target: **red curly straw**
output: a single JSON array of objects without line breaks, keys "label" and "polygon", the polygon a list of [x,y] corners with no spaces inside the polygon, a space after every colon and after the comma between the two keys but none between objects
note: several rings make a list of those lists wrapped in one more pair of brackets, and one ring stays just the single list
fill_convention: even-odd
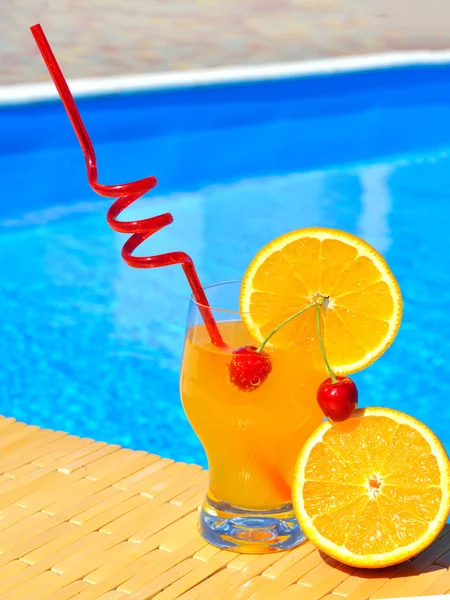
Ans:
[{"label": "red curly straw", "polygon": [[181,250],[158,255],[141,257],[132,256],[132,252],[149,237],[173,222],[173,216],[169,213],[138,221],[118,221],[117,216],[135,201],[157,185],[156,177],[148,177],[135,182],[117,185],[103,185],[98,183],[98,175],[95,151],[63,74],[40,25],[36,24],[30,28],[74,129],[84,154],[86,162],[88,181],[93,190],[101,196],[117,199],[107,212],[107,221],[111,228],[117,232],[131,234],[122,249],[122,257],[129,266],[137,268],[155,268],[177,264],[181,265],[192,291],[213,344],[222,348],[226,347],[214,318],[191,257]]}]

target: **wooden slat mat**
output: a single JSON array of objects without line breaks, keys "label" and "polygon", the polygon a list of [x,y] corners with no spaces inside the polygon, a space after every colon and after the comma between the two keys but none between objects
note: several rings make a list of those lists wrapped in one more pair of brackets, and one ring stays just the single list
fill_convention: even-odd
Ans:
[{"label": "wooden slat mat", "polygon": [[322,555],[308,542],[288,553],[265,555],[238,555],[206,545],[197,532],[198,507],[206,490],[207,473],[198,466],[179,463],[153,455],[23,424],[8,418],[0,418],[0,599],[105,600],[183,599],[188,600],[287,600],[298,599],[357,600],[406,596],[444,594],[450,592],[450,526],[446,528],[436,543],[409,563],[383,570],[365,571],[346,567]]}]

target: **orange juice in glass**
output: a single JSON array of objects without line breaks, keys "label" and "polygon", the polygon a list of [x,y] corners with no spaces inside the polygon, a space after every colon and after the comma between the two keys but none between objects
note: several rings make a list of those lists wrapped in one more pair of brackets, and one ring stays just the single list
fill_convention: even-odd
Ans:
[{"label": "orange juice in glass", "polygon": [[303,329],[303,343],[291,348],[265,347],[271,362],[271,374],[264,383],[249,393],[240,389],[230,381],[229,367],[233,349],[255,344],[243,323],[239,307],[240,282],[227,282],[208,287],[206,291],[212,311],[227,347],[223,349],[212,344],[195,299],[191,298],[180,382],[181,398],[187,416],[206,452],[210,473],[210,486],[201,511],[200,528],[202,535],[214,545],[242,552],[267,552],[292,548],[304,539],[294,515],[291,502],[291,486],[295,463],[302,445],[324,418],[316,399],[317,388],[325,376],[325,368],[318,344],[314,311],[307,311],[298,317],[296,326]]},{"label": "orange juice in glass", "polygon": [[398,330],[402,309],[401,294],[394,276],[383,258],[363,240],[339,230],[308,228],[284,234],[259,251],[245,272],[242,284],[230,282],[208,287],[206,294],[224,343],[218,343],[209,335],[201,317],[205,307],[191,299],[181,376],[181,395],[186,414],[206,450],[210,472],[210,486],[200,515],[200,527],[204,538],[217,546],[243,552],[269,552],[293,547],[303,539],[291,505],[291,492],[298,456],[305,443],[326,415],[336,421],[348,419],[358,402],[357,387],[347,375],[361,370],[376,360],[392,342]]}]

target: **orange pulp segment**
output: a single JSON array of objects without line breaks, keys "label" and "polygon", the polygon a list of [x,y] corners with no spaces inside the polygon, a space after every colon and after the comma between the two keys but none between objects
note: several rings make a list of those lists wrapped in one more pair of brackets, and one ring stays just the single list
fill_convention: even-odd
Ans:
[{"label": "orange pulp segment", "polygon": [[[306,228],[286,234],[272,241],[258,253],[249,266],[244,276],[241,291],[240,306],[243,320],[249,332],[256,341],[260,342],[284,320],[320,296],[326,299],[322,312],[325,345],[328,359],[336,374],[353,373],[366,367],[379,357],[393,341],[400,325],[402,309],[401,293],[396,280],[384,259],[368,244],[355,236],[334,229]],[[309,334],[310,310],[283,326],[271,339],[269,345],[275,347],[290,347],[304,344]]]},{"label": "orange pulp segment", "polygon": [[448,457],[438,438],[423,424],[412,417],[400,412],[385,408],[358,409],[349,420],[339,424],[326,421],[312,435],[303,447],[296,465],[293,488],[293,504],[302,530],[317,547],[332,557],[346,564],[371,568],[388,566],[408,559],[427,547],[437,536],[444,526],[450,510],[450,469]]}]

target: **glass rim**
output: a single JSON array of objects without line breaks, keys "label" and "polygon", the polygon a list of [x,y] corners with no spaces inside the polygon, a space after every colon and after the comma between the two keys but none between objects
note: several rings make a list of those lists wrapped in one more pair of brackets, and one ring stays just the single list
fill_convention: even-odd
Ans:
[{"label": "glass rim", "polygon": [[[215,307],[210,304],[208,305],[197,302],[197,301],[193,293],[191,293],[190,302],[198,308],[205,308],[215,312],[238,315],[242,315],[243,314],[240,310],[236,310],[223,308],[219,308]],[[232,280],[227,280],[215,282],[207,285],[202,288],[206,296],[208,290],[222,286],[233,284],[241,284],[242,280],[238,279]],[[259,314],[257,311],[251,311],[251,313],[249,311],[244,314]]]}]

